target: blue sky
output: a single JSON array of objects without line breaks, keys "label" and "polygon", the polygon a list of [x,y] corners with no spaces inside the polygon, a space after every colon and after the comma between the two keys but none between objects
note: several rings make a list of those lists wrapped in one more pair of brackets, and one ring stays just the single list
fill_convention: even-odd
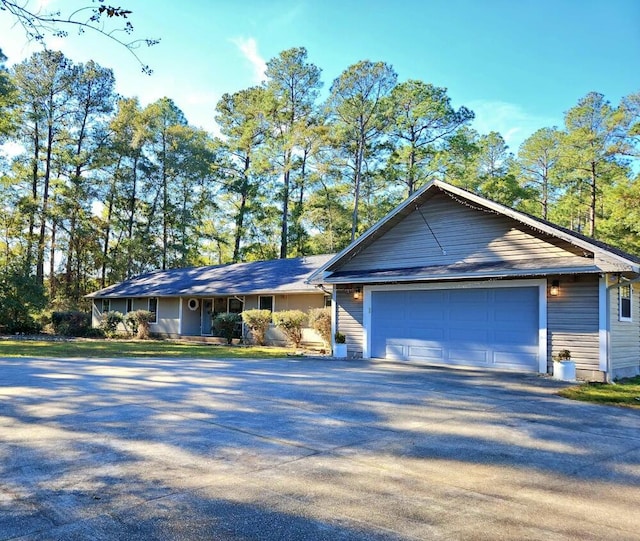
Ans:
[{"label": "blue sky", "polygon": [[[162,43],[152,48],[139,50],[140,57],[154,69],[152,77],[142,74],[138,65],[124,50],[100,37],[88,35],[49,40],[49,47],[58,49],[77,62],[93,59],[116,72],[117,90],[125,96],[139,96],[143,105],[166,95],[174,100],[193,124],[214,132],[214,106],[223,93],[236,91],[260,83],[265,62],[289,47],[306,46],[310,60],[323,70],[324,92],[345,68],[360,60],[385,61],[393,66],[401,80],[418,79],[447,88],[455,108],[464,105],[477,112],[475,126],[482,134],[495,129],[503,135],[515,153],[520,143],[538,128],[562,124],[563,114],[589,91],[600,91],[614,104],[627,94],[640,91],[640,0],[398,0],[394,2],[375,0],[209,0],[205,2],[194,0],[123,0],[114,4],[133,10],[132,20],[138,37],[160,37]],[[22,60],[34,50],[5,13],[0,11],[0,47],[9,58],[9,64]],[[77,6],[91,4],[90,0],[49,0],[45,9],[60,9],[64,13]]]}]

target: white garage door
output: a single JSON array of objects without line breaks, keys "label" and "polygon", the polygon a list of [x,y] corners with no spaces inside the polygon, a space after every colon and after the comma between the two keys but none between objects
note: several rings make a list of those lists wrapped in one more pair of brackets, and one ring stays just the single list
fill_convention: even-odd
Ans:
[{"label": "white garage door", "polygon": [[377,358],[503,368],[511,368],[533,371],[538,371],[538,336],[539,320],[537,287],[508,287],[467,289],[432,290],[371,291],[371,356]]}]

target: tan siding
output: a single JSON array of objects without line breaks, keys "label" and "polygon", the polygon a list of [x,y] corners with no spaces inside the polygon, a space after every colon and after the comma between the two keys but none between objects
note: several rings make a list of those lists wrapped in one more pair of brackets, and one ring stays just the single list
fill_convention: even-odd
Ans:
[{"label": "tan siding", "polygon": [[[554,277],[560,280],[560,295],[556,297],[548,296],[548,339],[549,365],[552,361],[551,356],[562,349],[569,349],[576,364],[576,368],[582,370],[599,370],[599,285],[597,276],[580,276],[575,278],[563,277]],[[555,278],[550,276],[549,283]]]},{"label": "tan siding", "polygon": [[350,290],[346,291],[339,287],[337,290],[337,330],[346,335],[347,348],[349,357],[361,357],[363,353],[363,304],[362,297],[358,300],[353,299],[353,296]]},{"label": "tan siding", "polygon": [[151,324],[150,328],[152,332],[157,333],[175,335],[179,334],[179,314],[180,298],[158,298],[158,306],[157,323]]},{"label": "tan siding", "polygon": [[289,295],[275,295],[275,311],[294,310],[300,310],[307,313],[310,309],[324,307],[324,294],[291,294]]},{"label": "tan siding", "polygon": [[632,289],[632,321],[619,321],[618,288],[614,287],[609,290],[609,312],[611,348],[611,367],[614,378],[616,373],[623,370],[634,369],[638,371],[640,367],[640,285],[636,284]]},{"label": "tan siding", "polygon": [[[455,202],[445,195],[432,197],[421,209],[431,229],[446,252],[444,255],[420,213],[415,211],[345,264],[340,270],[388,269],[451,264],[462,261],[471,262],[506,261],[558,258],[568,257],[573,258],[581,253],[567,243],[533,231],[507,217],[471,209]],[[583,258],[585,267],[593,264],[593,259]]]}]

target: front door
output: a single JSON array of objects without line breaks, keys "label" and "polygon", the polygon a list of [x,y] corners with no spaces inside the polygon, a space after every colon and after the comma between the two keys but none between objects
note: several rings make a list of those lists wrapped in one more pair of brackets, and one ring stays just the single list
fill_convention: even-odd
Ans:
[{"label": "front door", "polygon": [[212,321],[213,303],[212,299],[203,299],[201,306],[201,334],[204,336],[212,334]]}]

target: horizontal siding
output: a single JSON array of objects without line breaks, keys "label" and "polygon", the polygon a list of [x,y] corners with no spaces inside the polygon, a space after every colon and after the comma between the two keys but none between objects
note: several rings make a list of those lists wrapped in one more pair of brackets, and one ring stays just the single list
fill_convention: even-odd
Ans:
[{"label": "horizontal siding", "polygon": [[182,301],[178,298],[160,298],[158,301],[158,306],[157,323],[151,325],[150,327],[152,332],[163,334],[178,335],[180,332],[179,323],[180,303]]},{"label": "horizontal siding", "polygon": [[550,277],[549,281],[560,279],[560,294],[556,297],[549,296],[547,300],[549,369],[552,362],[552,355],[563,349],[569,349],[576,364],[576,368],[582,370],[599,370],[599,286],[598,277],[589,275],[572,277]]},{"label": "horizontal siding", "polygon": [[362,357],[363,351],[363,305],[362,296],[359,300],[354,300],[350,289],[346,291],[339,287],[336,292],[337,310],[337,330],[346,335],[347,348],[349,357]]},{"label": "horizontal siding", "polygon": [[[583,255],[566,242],[541,234],[537,234],[507,217],[471,209],[456,202],[445,195],[437,195],[425,203],[420,212],[414,211],[344,265],[339,270],[359,270],[405,268],[438,265],[447,265],[459,262],[520,261],[524,260],[557,258],[560,265],[562,257],[569,257],[575,261],[575,255]],[[584,266],[591,266],[594,259],[580,258],[579,262],[584,261]],[[443,253],[435,239],[434,234],[442,248],[447,253]],[[431,230],[425,223],[426,218]]]},{"label": "horizontal siding", "polygon": [[640,367],[640,287],[637,283],[632,289],[632,321],[619,321],[619,310],[618,299],[619,291],[617,287],[609,289],[609,312],[611,348],[611,366],[613,373],[622,369],[634,368],[637,369]]}]

